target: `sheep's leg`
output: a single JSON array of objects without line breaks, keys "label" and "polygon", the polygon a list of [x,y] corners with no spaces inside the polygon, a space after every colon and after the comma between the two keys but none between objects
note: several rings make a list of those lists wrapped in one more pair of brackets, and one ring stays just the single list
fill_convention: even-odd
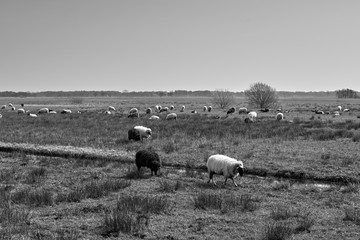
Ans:
[{"label": "sheep's leg", "polygon": [[235,181],[234,178],[231,178],[233,182],[236,187],[238,186]]},{"label": "sheep's leg", "polygon": [[210,171],[209,173],[208,171],[209,175],[209,179],[207,183],[211,183],[209,182],[213,181],[213,177],[214,173]]}]

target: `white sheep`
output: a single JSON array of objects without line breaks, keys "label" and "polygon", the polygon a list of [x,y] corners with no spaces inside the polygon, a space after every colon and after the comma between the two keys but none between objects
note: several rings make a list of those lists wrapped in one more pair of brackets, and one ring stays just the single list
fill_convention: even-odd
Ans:
[{"label": "white sheep", "polygon": [[248,111],[246,107],[240,107],[238,113],[239,111],[239,114],[245,113],[245,115]]},{"label": "white sheep", "polygon": [[166,120],[176,120],[177,118],[177,114],[175,113],[171,113],[166,116]]},{"label": "white sheep", "polygon": [[342,111],[345,112],[349,112],[351,110],[347,108],[346,108]]},{"label": "white sheep", "polygon": [[40,114],[49,113],[49,108],[42,108],[37,112]]},{"label": "white sheep", "polygon": [[106,110],[104,113],[104,114],[109,115],[111,115],[111,111],[110,110]]},{"label": "white sheep", "polygon": [[132,115],[130,114],[135,114],[139,112],[137,108],[133,108],[129,110],[129,114]]},{"label": "white sheep", "polygon": [[254,119],[257,118],[257,113],[254,111],[252,111],[248,113],[248,117],[252,120],[256,120]]},{"label": "white sheep", "polygon": [[224,185],[225,184],[226,184],[228,178],[232,179],[233,182],[236,187],[237,185],[234,180],[234,178],[238,176],[238,175],[243,176],[244,171],[243,170],[243,165],[242,161],[237,160],[233,158],[224,155],[218,154],[209,157],[207,161],[207,166],[209,177],[208,184],[211,180],[216,186],[216,183],[213,178],[213,174],[223,175],[225,179]]},{"label": "white sheep", "polygon": [[25,112],[26,111],[22,108],[19,108],[17,111],[18,114],[24,114]]},{"label": "white sheep", "polygon": [[175,107],[172,105],[170,106],[170,110],[174,110]]},{"label": "white sheep", "polygon": [[212,106],[209,106],[207,110],[209,111],[207,112],[211,112],[212,110]]},{"label": "white sheep", "polygon": [[152,113],[152,109],[151,108],[147,108],[146,110],[146,114],[151,114]]},{"label": "white sheep", "polygon": [[152,130],[149,128],[142,126],[135,126],[134,129],[138,131],[140,135],[140,139],[143,140],[144,138],[146,139],[150,138],[152,134]]},{"label": "white sheep", "polygon": [[69,109],[63,109],[61,112],[61,114],[69,114],[73,112]]},{"label": "white sheep", "polygon": [[28,113],[29,117],[36,118],[37,116],[37,115],[32,113]]},{"label": "white sheep", "polygon": [[339,105],[337,108],[340,113],[342,110],[342,106]]},{"label": "white sheep", "polygon": [[5,109],[6,107],[6,105],[2,105],[1,109]]},{"label": "white sheep", "polygon": [[161,105],[156,105],[155,108],[157,112],[160,112],[161,108],[162,109]]},{"label": "white sheep", "polygon": [[170,109],[167,107],[163,107],[165,108],[161,108],[160,111],[161,112],[168,112]]},{"label": "white sheep", "polygon": [[277,113],[276,116],[276,120],[278,120],[279,121],[284,119],[284,114],[282,113]]},{"label": "white sheep", "polygon": [[159,116],[153,115],[148,119],[153,120],[158,120],[161,118]]},{"label": "white sheep", "polygon": [[111,106],[109,106],[108,109],[110,111],[116,111],[115,107]]},{"label": "white sheep", "polygon": [[182,105],[181,110],[180,108],[180,112],[184,112],[185,110],[185,105]]},{"label": "white sheep", "polygon": [[49,114],[57,114],[57,112],[53,110],[50,110],[49,108]]},{"label": "white sheep", "polygon": [[205,112],[208,110],[207,106],[204,106],[203,109],[204,113]]}]

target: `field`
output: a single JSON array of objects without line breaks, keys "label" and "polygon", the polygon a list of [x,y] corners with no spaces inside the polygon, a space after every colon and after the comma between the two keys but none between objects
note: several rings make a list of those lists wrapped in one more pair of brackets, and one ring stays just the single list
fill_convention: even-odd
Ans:
[{"label": "field", "polygon": [[[201,107],[210,105],[211,98],[174,98],[170,97],[138,98],[104,98],[0,98],[0,106],[11,102],[18,109],[23,102],[25,109],[35,113],[44,106],[54,109],[58,114],[39,115],[35,118],[6,109],[1,110],[0,131],[0,239],[227,239],[360,239],[360,117],[360,101],[325,98],[302,99],[288,98],[281,99],[281,106],[285,115],[285,121],[275,121],[275,110],[266,113],[258,111],[258,119],[252,124],[244,124],[245,115],[235,114],[226,117],[226,110],[214,108],[212,112],[203,112]],[[218,185],[207,184],[206,160],[211,154],[223,154],[242,160],[245,168],[245,176],[236,180],[240,187],[235,187],[230,180],[224,187],[222,176],[215,176]],[[134,162],[135,153],[142,148],[152,148],[159,153],[163,166],[158,176],[150,176],[149,168],[137,173]],[[174,105],[179,118],[175,121],[165,121],[165,113],[157,114],[162,118],[158,121],[151,121],[144,110],[157,104],[164,106]],[[135,142],[127,140],[127,130],[136,125],[151,127],[153,134],[152,138],[144,142]],[[311,110],[335,111],[338,105],[351,109],[339,116],[314,114]],[[127,118],[128,111],[136,106],[141,112],[139,119]],[[103,113],[111,104],[116,110],[111,116]],[[236,107],[246,106],[244,99],[237,99]],[[73,110],[71,114],[59,114],[65,108]],[[185,113],[178,112],[183,103],[186,107]],[[198,114],[191,114],[190,110],[197,110]]]}]

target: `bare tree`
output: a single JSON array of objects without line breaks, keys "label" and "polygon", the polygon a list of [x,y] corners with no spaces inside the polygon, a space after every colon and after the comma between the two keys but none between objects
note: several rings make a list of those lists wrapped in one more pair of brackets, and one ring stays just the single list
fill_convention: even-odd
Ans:
[{"label": "bare tree", "polygon": [[250,105],[261,108],[265,108],[276,107],[278,104],[278,99],[276,91],[277,90],[264,83],[257,82],[257,83],[251,85],[249,90],[245,90],[245,95]]},{"label": "bare tree", "polygon": [[235,101],[233,93],[223,89],[218,89],[213,92],[212,101],[213,105],[217,106],[222,109],[226,108],[232,105]]}]

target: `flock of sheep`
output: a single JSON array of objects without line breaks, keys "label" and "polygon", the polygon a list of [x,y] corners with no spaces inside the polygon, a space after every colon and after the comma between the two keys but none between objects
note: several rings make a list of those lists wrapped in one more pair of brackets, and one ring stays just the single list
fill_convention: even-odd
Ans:
[{"label": "flock of sheep", "polygon": [[[207,167],[209,179],[208,180],[208,184],[212,181],[215,186],[216,184],[214,177],[215,174],[219,175],[223,175],[225,180],[224,186],[229,178],[233,181],[234,186],[238,186],[234,179],[235,178],[240,175],[242,177],[244,173],[244,169],[243,162],[239,160],[223,155],[219,154],[215,154],[210,156],[207,160]],[[140,171],[141,167],[145,167],[150,168],[152,177],[154,173],[156,176],[161,167],[161,161],[159,156],[154,150],[150,149],[144,149],[137,152],[135,156],[135,163],[137,167],[138,171]]]}]

